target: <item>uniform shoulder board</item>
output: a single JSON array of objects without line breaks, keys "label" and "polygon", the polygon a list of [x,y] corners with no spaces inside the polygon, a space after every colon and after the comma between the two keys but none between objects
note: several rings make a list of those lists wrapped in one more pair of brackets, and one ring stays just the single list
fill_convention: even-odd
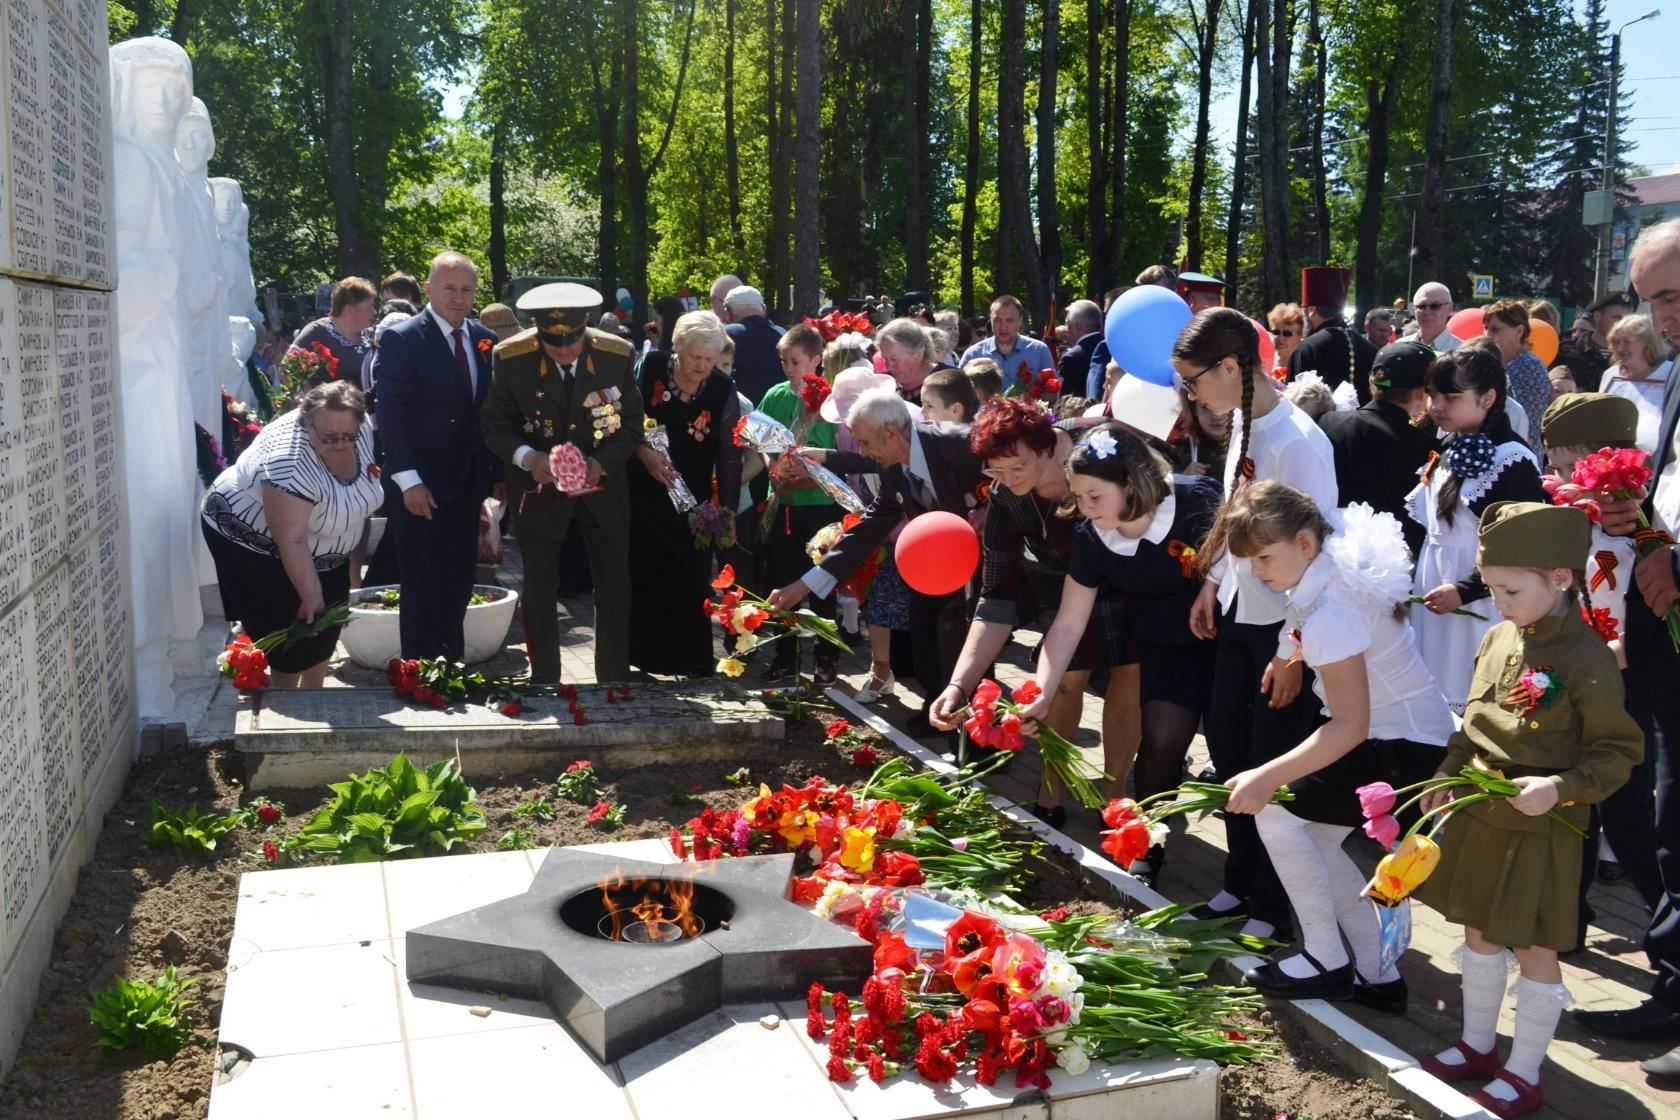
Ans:
[{"label": "uniform shoulder board", "polygon": [[615,334],[591,328],[589,332],[590,349],[627,358],[633,356],[634,351],[630,343]]},{"label": "uniform shoulder board", "polygon": [[533,326],[498,343],[494,348],[494,356],[503,359],[520,357],[535,352],[538,347],[536,330]]}]

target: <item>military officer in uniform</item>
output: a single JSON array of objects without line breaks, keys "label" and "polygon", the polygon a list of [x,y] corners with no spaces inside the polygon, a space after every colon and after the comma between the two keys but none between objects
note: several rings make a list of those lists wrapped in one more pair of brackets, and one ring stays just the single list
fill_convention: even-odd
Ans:
[{"label": "military officer in uniform", "polygon": [[1308,267],[1301,271],[1301,304],[1308,320],[1308,334],[1290,357],[1287,374],[1291,380],[1301,372],[1315,371],[1332,390],[1344,382],[1352,382],[1360,405],[1370,401],[1368,378],[1377,349],[1361,334],[1349,331],[1342,316],[1352,271],[1335,267]]},{"label": "military officer in uniform", "polygon": [[[580,526],[594,581],[596,677],[602,683],[628,680],[629,571],[629,493],[624,464],[642,441],[643,403],[633,377],[633,348],[616,335],[587,327],[589,317],[604,301],[599,291],[576,283],[552,283],[531,289],[518,300],[518,309],[530,315],[534,325],[494,347],[491,386],[482,413],[483,432],[490,450],[507,465],[507,489],[524,563],[522,617],[533,681],[545,684],[560,681],[557,591],[561,550],[574,517]],[[564,443],[574,443],[588,462],[587,489],[575,494],[560,492],[548,467],[551,448]]]}]

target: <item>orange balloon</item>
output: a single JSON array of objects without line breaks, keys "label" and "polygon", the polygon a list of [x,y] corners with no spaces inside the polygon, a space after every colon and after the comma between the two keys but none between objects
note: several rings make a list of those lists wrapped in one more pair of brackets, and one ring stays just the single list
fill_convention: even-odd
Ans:
[{"label": "orange balloon", "polygon": [[1529,325],[1528,349],[1534,353],[1545,366],[1551,366],[1559,351],[1559,339],[1556,331],[1548,321],[1537,318],[1530,318]]}]

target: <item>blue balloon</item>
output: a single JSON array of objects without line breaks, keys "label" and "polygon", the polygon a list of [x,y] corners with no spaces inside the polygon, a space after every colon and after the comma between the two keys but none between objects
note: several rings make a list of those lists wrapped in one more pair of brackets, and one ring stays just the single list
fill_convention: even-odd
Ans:
[{"label": "blue balloon", "polygon": [[1129,375],[1162,386],[1173,385],[1174,370],[1169,357],[1176,340],[1192,316],[1188,304],[1173,291],[1156,285],[1141,285],[1122,293],[1108,309],[1103,333],[1113,359]]}]

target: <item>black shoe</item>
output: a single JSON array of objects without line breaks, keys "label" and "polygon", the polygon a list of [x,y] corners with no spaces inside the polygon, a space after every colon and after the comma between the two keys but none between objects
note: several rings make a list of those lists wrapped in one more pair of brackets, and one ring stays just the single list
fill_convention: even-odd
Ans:
[{"label": "black shoe", "polygon": [[1354,1002],[1377,1011],[1390,1014],[1404,1014],[1407,1008],[1409,996],[1407,985],[1403,978],[1387,983],[1370,984],[1356,975],[1352,995]]},{"label": "black shoe", "polygon": [[1126,872],[1146,885],[1153,885],[1155,880],[1159,875],[1165,859],[1165,845],[1155,845],[1150,848],[1143,859],[1133,861]]},{"label": "black shoe", "polygon": [[837,667],[832,664],[825,665],[818,664],[813,668],[812,681],[813,687],[824,688],[832,686],[837,682]]},{"label": "black shoe", "polygon": [[1649,999],[1632,1008],[1600,1011],[1578,1010],[1571,1013],[1580,1025],[1600,1035],[1627,1040],[1648,1040],[1669,1038],[1680,1034],[1680,1014],[1666,1004],[1654,999]]},{"label": "black shoe", "polygon": [[1345,1000],[1353,998],[1355,971],[1351,962],[1333,970],[1326,970],[1309,954],[1303,953],[1305,960],[1318,970],[1318,975],[1301,978],[1290,977],[1283,972],[1278,964],[1269,962],[1248,970],[1243,979],[1263,995],[1273,998],[1288,1000],[1318,999]]},{"label": "black shoe", "polygon": [[1626,878],[1626,873],[1620,862],[1611,860],[1600,860],[1597,867],[1596,877],[1599,881],[1608,883],[1619,882]]},{"label": "black shoe", "polygon": [[768,684],[778,684],[792,680],[796,675],[794,665],[778,662],[772,662],[765,670],[760,677],[761,681]]},{"label": "black shoe", "polygon": [[1240,902],[1237,906],[1224,910],[1214,910],[1209,903],[1198,904],[1186,913],[1189,918],[1196,920],[1243,919],[1248,917],[1246,902]]},{"label": "black shoe", "polygon": [[1065,806],[1046,807],[1040,804],[1036,803],[1031,806],[1030,813],[1053,828],[1060,830],[1067,823],[1068,815]]},{"label": "black shoe", "polygon": [[1196,775],[1195,780],[1199,782],[1213,784],[1219,781],[1217,770],[1210,762]]}]

